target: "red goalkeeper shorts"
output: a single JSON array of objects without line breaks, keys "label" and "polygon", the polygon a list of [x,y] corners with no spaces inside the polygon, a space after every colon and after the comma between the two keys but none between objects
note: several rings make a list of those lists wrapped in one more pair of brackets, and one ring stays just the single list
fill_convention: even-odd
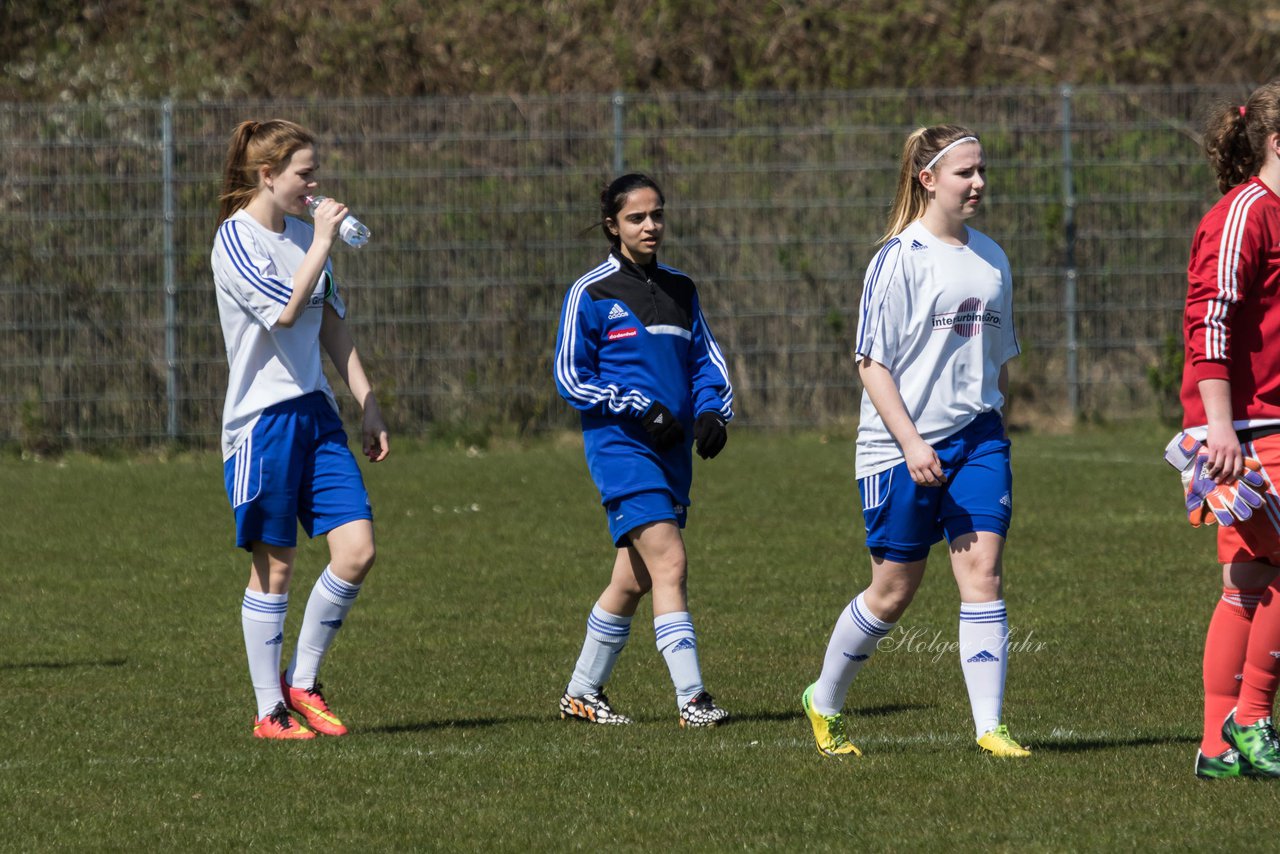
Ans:
[{"label": "red goalkeeper shorts", "polygon": [[1280,497],[1277,493],[1276,477],[1280,477],[1280,434],[1271,434],[1243,444],[1242,448],[1246,456],[1254,457],[1261,463],[1263,472],[1268,478],[1270,485],[1262,507],[1256,510],[1248,521],[1225,527],[1219,526],[1217,540],[1218,558],[1221,563],[1260,561],[1280,566]]}]

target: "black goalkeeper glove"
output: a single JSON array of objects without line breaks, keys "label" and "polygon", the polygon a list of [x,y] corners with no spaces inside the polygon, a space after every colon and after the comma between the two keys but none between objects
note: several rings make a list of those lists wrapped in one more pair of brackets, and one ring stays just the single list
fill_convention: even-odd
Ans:
[{"label": "black goalkeeper glove", "polygon": [[664,405],[659,402],[654,401],[642,417],[642,423],[655,447],[658,451],[665,451],[681,443],[684,439],[684,430],[680,423]]},{"label": "black goalkeeper glove", "polygon": [[726,423],[721,415],[708,409],[697,416],[694,426],[694,432],[699,456],[705,459],[713,458],[722,450],[727,441],[727,432]]}]

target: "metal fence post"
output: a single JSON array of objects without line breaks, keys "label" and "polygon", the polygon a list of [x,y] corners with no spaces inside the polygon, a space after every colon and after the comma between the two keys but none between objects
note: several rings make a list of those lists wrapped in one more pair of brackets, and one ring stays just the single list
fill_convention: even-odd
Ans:
[{"label": "metal fence post", "polygon": [[614,177],[623,174],[625,164],[624,155],[624,119],[625,97],[621,91],[616,91],[612,97],[614,127],[613,173]]},{"label": "metal fence post", "polygon": [[1080,384],[1078,371],[1077,304],[1077,288],[1078,274],[1075,255],[1076,241],[1076,199],[1074,191],[1072,148],[1072,87],[1068,84],[1061,86],[1063,179],[1064,235],[1065,243],[1063,260],[1065,275],[1064,300],[1066,374],[1068,413],[1073,421],[1078,419],[1080,411]]},{"label": "metal fence post", "polygon": [[163,240],[163,277],[165,292],[165,335],[166,391],[168,411],[167,424],[167,435],[171,442],[177,440],[179,428],[178,418],[177,335],[176,325],[177,305],[174,234],[175,214],[173,117],[173,102],[166,98],[161,104],[162,152]]}]

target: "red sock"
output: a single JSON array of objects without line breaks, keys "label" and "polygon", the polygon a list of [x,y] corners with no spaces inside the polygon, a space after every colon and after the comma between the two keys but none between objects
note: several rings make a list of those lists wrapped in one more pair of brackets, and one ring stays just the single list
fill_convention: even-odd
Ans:
[{"label": "red sock", "polygon": [[1203,658],[1204,714],[1202,739],[1200,749],[1205,756],[1218,756],[1229,747],[1221,738],[1222,724],[1228,714],[1237,706],[1241,688],[1241,674],[1258,604],[1267,589],[1240,590],[1224,587],[1222,597],[1217,604],[1208,627]]},{"label": "red sock", "polygon": [[1235,719],[1238,724],[1247,725],[1271,716],[1277,688],[1280,683],[1280,590],[1274,582],[1265,592],[1255,612],[1247,646]]}]

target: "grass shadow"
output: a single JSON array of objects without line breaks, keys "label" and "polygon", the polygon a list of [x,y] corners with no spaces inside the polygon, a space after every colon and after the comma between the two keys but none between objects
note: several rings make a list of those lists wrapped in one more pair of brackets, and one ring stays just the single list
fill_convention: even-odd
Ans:
[{"label": "grass shadow", "polygon": [[40,661],[5,663],[0,663],[0,670],[21,670],[26,669],[49,670],[59,670],[79,668],[98,668],[121,667],[127,665],[127,658],[114,658],[113,659],[68,661]]},{"label": "grass shadow", "polygon": [[926,704],[907,704],[887,704],[851,710],[848,714],[851,717],[857,716],[874,717],[883,717],[904,712],[920,711],[931,707]]},{"label": "grass shadow", "polygon": [[541,721],[543,717],[525,715],[499,718],[482,718],[452,719],[383,725],[366,728],[362,727],[361,732],[368,733],[399,734],[428,732],[453,729],[481,729],[520,722]]},{"label": "grass shadow", "polygon": [[1166,736],[1140,736],[1099,739],[1046,741],[1035,740],[1030,747],[1037,752],[1070,753],[1085,752],[1130,747],[1142,747],[1168,745],[1195,745],[1199,737],[1187,735],[1168,735]]},{"label": "grass shadow", "polygon": [[[802,709],[796,708],[783,711],[769,711],[742,713],[735,713],[731,719],[730,724],[734,721],[749,722],[781,722],[795,720],[803,720],[805,715]],[[881,717],[899,713],[915,711],[927,708],[927,706],[918,704],[888,704],[852,710],[846,713],[846,717]]]}]

